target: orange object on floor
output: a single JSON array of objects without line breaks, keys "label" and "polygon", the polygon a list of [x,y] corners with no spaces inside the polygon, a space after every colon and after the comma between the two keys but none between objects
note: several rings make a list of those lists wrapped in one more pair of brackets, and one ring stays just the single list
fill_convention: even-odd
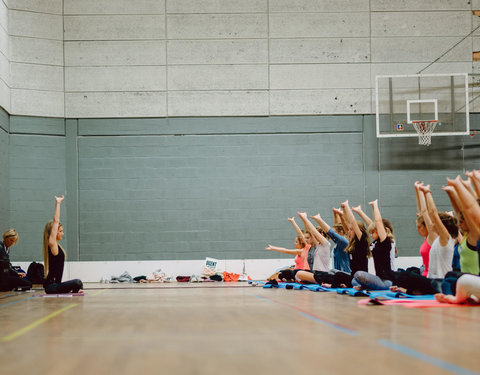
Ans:
[{"label": "orange object on floor", "polygon": [[223,274],[223,281],[226,282],[238,282],[239,276],[240,276],[239,274],[231,273],[224,271]]}]

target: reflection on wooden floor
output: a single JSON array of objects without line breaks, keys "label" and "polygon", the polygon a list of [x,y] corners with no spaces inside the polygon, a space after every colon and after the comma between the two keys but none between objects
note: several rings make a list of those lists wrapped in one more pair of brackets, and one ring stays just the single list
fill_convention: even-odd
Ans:
[{"label": "reflection on wooden floor", "polygon": [[143,374],[147,371],[152,374],[290,374],[298,372],[324,374],[480,374],[480,357],[478,348],[480,328],[480,307],[413,309],[400,306],[357,306],[358,298],[338,295],[334,293],[259,288],[239,283],[173,284],[87,284],[85,297],[45,298],[34,296],[44,292],[20,293],[8,292],[0,293],[0,374],[31,372],[38,374]]}]

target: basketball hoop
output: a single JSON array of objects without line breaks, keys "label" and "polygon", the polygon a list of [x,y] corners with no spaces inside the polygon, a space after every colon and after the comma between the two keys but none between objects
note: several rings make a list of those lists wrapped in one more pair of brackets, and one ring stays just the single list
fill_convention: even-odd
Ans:
[{"label": "basketball hoop", "polygon": [[437,120],[424,121],[420,121],[416,120],[417,121],[412,121],[412,125],[413,125],[419,137],[419,143],[420,145],[429,146],[431,143],[431,137],[434,130],[438,122]]}]

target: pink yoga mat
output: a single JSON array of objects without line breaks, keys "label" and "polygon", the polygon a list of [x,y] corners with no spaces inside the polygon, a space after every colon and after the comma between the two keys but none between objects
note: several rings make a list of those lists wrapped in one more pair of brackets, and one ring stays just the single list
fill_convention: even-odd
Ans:
[{"label": "pink yoga mat", "polygon": [[[399,305],[410,308],[420,308],[443,307],[463,307],[480,306],[480,305],[464,304],[454,304],[444,303],[434,300],[422,300],[414,299],[416,300],[400,299],[395,299],[391,300],[377,300],[383,305]],[[370,298],[358,300],[358,304],[363,306],[368,305],[371,300]]]}]

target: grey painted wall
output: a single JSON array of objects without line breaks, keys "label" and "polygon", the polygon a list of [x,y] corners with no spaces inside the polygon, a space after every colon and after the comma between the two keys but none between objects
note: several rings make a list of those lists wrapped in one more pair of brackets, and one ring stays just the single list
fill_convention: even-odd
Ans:
[{"label": "grey painted wall", "polygon": [[[463,173],[464,169],[479,168],[479,137],[452,138],[436,137],[429,148],[418,145],[416,139],[376,140],[373,116],[317,116],[249,118],[130,119],[64,120],[12,116],[10,120],[9,175],[9,226],[14,226],[22,235],[12,259],[28,261],[41,258],[41,238],[44,224],[53,214],[53,195],[66,193],[67,200],[61,211],[67,234],[64,243],[70,260],[130,260],[201,259],[207,256],[230,259],[279,257],[262,249],[269,243],[290,247],[295,235],[286,218],[301,209],[313,214],[320,212],[328,221],[332,221],[331,207],[346,199],[366,207],[370,200],[380,197],[382,212],[395,226],[400,256],[417,255],[421,240],[415,230],[415,202],[412,184],[417,179],[431,183],[438,207],[448,209],[448,199],[440,189],[446,177]],[[479,130],[480,116],[472,115],[473,126]]]},{"label": "grey painted wall", "polygon": [[9,125],[9,117],[7,113],[0,108],[0,225],[1,223],[0,232],[0,236],[9,224],[9,188],[10,190],[9,181],[9,137],[8,133]]},{"label": "grey painted wall", "polygon": [[[393,1],[389,0],[139,0],[44,0],[40,1],[0,0],[0,105],[14,115],[79,118],[226,116],[312,115],[323,114],[369,114],[374,112],[374,76],[384,74],[413,74],[425,69],[423,73],[478,73],[479,63],[472,62],[472,53],[480,44],[479,32],[471,33],[477,26],[479,18],[471,13],[478,8],[478,1],[460,0]],[[471,107],[478,107],[478,99]]]}]

